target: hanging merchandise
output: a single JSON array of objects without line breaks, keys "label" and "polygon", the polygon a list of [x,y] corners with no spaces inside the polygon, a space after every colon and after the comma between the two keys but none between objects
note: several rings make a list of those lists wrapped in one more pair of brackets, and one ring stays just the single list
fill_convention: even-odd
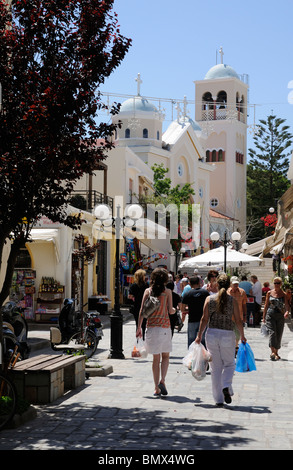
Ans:
[{"label": "hanging merchandise", "polygon": [[122,268],[125,270],[129,270],[129,263],[128,258],[126,253],[121,253],[120,257]]},{"label": "hanging merchandise", "polygon": [[23,309],[25,319],[34,320],[34,305],[35,283],[36,272],[34,270],[26,268],[28,269],[14,269],[11,287],[9,296],[11,300],[18,302],[18,306]]}]

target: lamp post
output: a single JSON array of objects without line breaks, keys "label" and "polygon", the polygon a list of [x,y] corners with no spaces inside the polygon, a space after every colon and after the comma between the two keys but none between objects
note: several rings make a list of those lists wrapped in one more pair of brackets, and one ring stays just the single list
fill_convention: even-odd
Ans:
[{"label": "lamp post", "polygon": [[[121,208],[120,205],[116,205],[117,213],[116,217],[110,217],[110,210],[108,206],[104,205],[97,205],[94,211],[96,217],[102,224],[102,226],[110,226],[115,227],[115,285],[114,308],[110,316],[110,351],[109,358],[118,359],[124,359],[123,348],[123,318],[120,307],[120,243],[121,229],[124,225],[131,226],[142,216],[142,208],[137,205],[128,206],[128,217],[121,217],[120,212]],[[141,212],[139,216],[136,215],[139,208]]]},{"label": "lamp post", "polygon": [[[224,272],[226,272],[227,262],[227,246],[229,242],[229,240],[227,237],[227,230],[225,230],[224,237],[224,239],[222,240],[224,248]],[[218,241],[220,240],[220,236],[218,232],[212,232],[210,235],[210,239],[214,242]],[[239,232],[233,232],[231,236],[231,240],[234,241],[239,242],[241,235]]]}]

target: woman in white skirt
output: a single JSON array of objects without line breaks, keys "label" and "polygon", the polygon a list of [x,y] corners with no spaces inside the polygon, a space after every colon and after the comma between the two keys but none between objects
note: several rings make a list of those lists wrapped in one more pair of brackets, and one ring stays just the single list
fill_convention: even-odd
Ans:
[{"label": "woman in white skirt", "polygon": [[217,406],[223,406],[223,402],[231,403],[233,393],[232,382],[235,369],[235,342],[234,321],[240,333],[241,342],[247,342],[244,336],[243,323],[240,317],[238,306],[236,300],[226,292],[230,285],[230,278],[226,274],[218,275],[217,281],[219,290],[217,294],[210,296],[206,299],[198,334],[195,342],[199,344],[206,327],[208,325],[206,333],[206,345],[212,357],[211,365],[211,375],[213,396]]},{"label": "woman in white skirt", "polygon": [[141,338],[142,334],[141,327],[143,319],[141,313],[144,302],[150,292],[161,301],[158,309],[153,312],[147,320],[147,327],[145,339],[147,352],[153,355],[153,362],[152,366],[153,378],[155,386],[154,396],[168,395],[165,382],[169,364],[169,355],[172,350],[172,339],[169,315],[175,313],[172,301],[172,291],[164,286],[168,283],[168,271],[162,268],[156,268],[151,275],[150,288],[146,289],[143,297],[140,311],[136,336]]}]

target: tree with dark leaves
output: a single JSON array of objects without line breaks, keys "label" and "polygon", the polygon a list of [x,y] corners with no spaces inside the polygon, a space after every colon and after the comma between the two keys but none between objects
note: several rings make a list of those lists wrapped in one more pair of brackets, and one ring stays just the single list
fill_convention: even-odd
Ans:
[{"label": "tree with dark leaves", "polygon": [[[0,294],[0,306],[8,295],[15,263],[19,250],[29,241],[31,228],[42,215],[56,222],[63,223],[73,228],[80,224],[78,217],[68,216],[67,207],[75,182],[85,174],[93,174],[105,156],[106,151],[112,147],[109,137],[116,127],[111,124],[97,124],[96,116],[105,106],[98,88],[122,61],[131,44],[130,40],[121,35],[116,14],[113,10],[114,0],[0,0],[0,82],[2,91],[0,105],[0,260],[3,256],[3,248],[9,238],[11,245],[7,266],[0,267],[7,272]],[[109,111],[114,115],[120,108],[116,103]],[[100,139],[105,139],[105,144],[101,146]]]}]

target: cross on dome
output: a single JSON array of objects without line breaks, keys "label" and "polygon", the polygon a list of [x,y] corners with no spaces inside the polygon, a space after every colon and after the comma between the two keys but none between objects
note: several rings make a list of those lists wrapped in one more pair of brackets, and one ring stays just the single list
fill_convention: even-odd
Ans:
[{"label": "cross on dome", "polygon": [[223,53],[223,48],[221,45],[219,52],[221,56],[221,64],[223,64],[223,59],[224,51]]},{"label": "cross on dome", "polygon": [[140,73],[139,72],[136,79],[135,77],[135,81],[137,82],[137,95],[140,96],[140,87],[141,83],[143,83],[140,77]]}]

